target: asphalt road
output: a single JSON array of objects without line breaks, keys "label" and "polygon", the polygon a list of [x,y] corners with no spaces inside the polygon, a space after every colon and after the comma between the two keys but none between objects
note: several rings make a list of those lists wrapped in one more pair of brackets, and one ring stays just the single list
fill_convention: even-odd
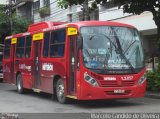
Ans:
[{"label": "asphalt road", "polygon": [[[145,98],[135,99],[117,100],[113,101],[109,100],[91,101],[72,101],[68,104],[60,104],[56,101],[51,100],[51,95],[42,93],[38,94],[33,92],[25,94],[18,94],[16,91],[16,87],[13,85],[2,83],[0,83],[0,112],[3,113],[33,113],[31,114],[37,113],[41,115],[40,117],[44,116],[46,113],[52,116],[53,112],[54,114],[58,113],[58,117],[59,116],[65,117],[64,116],[60,114],[67,113],[76,113],[80,114],[89,113],[160,113],[160,99]],[[83,116],[77,116],[82,119]],[[74,115],[73,118],[75,118]]]}]

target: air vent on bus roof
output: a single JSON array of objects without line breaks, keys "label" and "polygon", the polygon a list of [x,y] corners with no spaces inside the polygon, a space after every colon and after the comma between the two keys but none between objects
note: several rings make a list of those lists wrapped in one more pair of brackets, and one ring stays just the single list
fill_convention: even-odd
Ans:
[{"label": "air vent on bus roof", "polygon": [[52,27],[53,26],[61,25],[62,24],[67,23],[65,22],[38,22],[40,23],[31,24],[28,28],[28,32],[38,31],[39,30]]}]

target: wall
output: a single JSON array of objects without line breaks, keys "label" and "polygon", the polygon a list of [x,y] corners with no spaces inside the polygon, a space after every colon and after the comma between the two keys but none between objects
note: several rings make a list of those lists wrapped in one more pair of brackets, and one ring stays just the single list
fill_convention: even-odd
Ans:
[{"label": "wall", "polygon": [[0,4],[9,4],[9,0],[0,0]]},{"label": "wall", "polygon": [[151,13],[149,12],[145,12],[140,15],[135,15],[124,13],[123,14],[123,9],[118,9],[118,7],[113,7],[115,8],[105,9],[105,11],[103,7],[102,9],[101,7],[99,15],[99,20],[109,20],[116,21],[124,23],[130,24],[134,26],[140,31],[142,31],[152,29],[156,29],[156,26],[153,20],[153,17]]},{"label": "wall", "polygon": [[[59,8],[57,4],[57,0],[50,0],[50,6],[51,12],[49,16],[42,18],[40,17],[39,12],[37,12],[33,14],[34,16],[34,20],[35,24],[36,22],[45,21],[64,21],[62,22],[68,21],[68,16],[67,18],[68,10],[69,9],[63,9]],[[43,0],[40,0],[40,8],[44,7],[43,6]]]},{"label": "wall", "polygon": [[29,20],[32,21],[33,20],[32,13],[32,2],[27,2],[22,5],[18,7],[17,6],[16,13],[24,18]]}]

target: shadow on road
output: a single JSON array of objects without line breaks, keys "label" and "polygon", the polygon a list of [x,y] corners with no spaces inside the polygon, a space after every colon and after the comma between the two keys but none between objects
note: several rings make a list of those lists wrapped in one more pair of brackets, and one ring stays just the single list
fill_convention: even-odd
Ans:
[{"label": "shadow on road", "polygon": [[[42,93],[36,93],[31,90],[27,90],[24,94],[19,94],[22,95],[33,97],[38,98],[45,100],[51,100],[52,99],[52,95],[51,94],[40,92]],[[10,90],[10,92],[18,93],[16,89],[14,90]]]},{"label": "shadow on road", "polygon": [[131,107],[139,105],[144,105],[140,103],[136,103],[129,100],[130,99],[127,100],[123,99],[125,100],[120,99],[122,100],[100,100],[86,101],[79,101],[76,103],[73,104],[79,107],[88,108],[95,108],[93,109],[100,108],[106,108],[106,107],[111,108],[114,107],[112,108],[117,107],[124,107],[133,106]]},{"label": "shadow on road", "polygon": [[[97,100],[83,101],[79,101],[70,99],[67,104],[64,105],[70,105],[82,108],[101,108],[105,107],[104,108],[108,107],[109,108],[114,107],[112,108],[117,107],[126,107],[131,106],[144,105],[144,104],[136,102],[137,103],[130,101],[132,99],[123,99],[123,100],[121,99],[117,100],[119,99],[115,100]],[[52,100],[52,96],[51,94],[43,93],[36,93],[31,91],[23,95],[26,95],[38,98],[45,100]],[[58,101],[54,99],[53,102],[58,103],[59,103]],[[17,91],[16,90],[12,90],[12,91],[17,93]]]},{"label": "shadow on road", "polygon": [[3,83],[3,79],[1,77],[0,79],[0,83]]},{"label": "shadow on road", "polygon": [[[67,106],[71,105],[75,107],[84,108],[88,108],[88,109],[92,108],[96,109],[101,108],[106,108],[106,107],[110,108],[114,107],[112,108],[117,107],[126,107],[131,106],[144,105],[144,103],[143,103],[137,99],[123,99],[125,100],[120,99],[118,100],[97,100],[85,101],[69,100],[70,101],[66,104],[63,105],[69,105]],[[52,95],[51,94],[43,93],[36,93],[32,91],[28,91],[27,93],[21,95],[25,96],[37,98],[48,101],[52,101],[53,100],[53,103],[57,103],[58,105],[58,101],[54,99],[54,100],[52,99]],[[13,90],[13,88],[5,91],[12,93],[17,93],[17,92],[15,88]],[[135,101],[133,100],[137,100],[137,101]]]}]

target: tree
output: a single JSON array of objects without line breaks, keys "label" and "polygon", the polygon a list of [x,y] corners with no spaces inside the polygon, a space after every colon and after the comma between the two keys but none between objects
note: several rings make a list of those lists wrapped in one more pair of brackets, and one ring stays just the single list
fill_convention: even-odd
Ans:
[{"label": "tree", "polygon": [[[110,0],[57,0],[58,2],[58,6],[60,6],[62,8],[68,8],[69,6],[76,5],[81,5],[82,6],[82,10],[84,14],[84,20],[89,20],[90,19],[89,16],[90,13],[98,8],[98,4],[104,4],[108,1]],[[91,6],[89,8],[88,3],[91,2]]]},{"label": "tree", "polygon": [[[91,10],[96,9],[98,4],[107,4],[107,2],[112,1],[114,2],[114,4],[119,6],[120,7],[118,8],[123,7],[124,14],[125,13],[130,13],[139,15],[144,12],[146,11],[150,11],[151,12],[153,16],[153,20],[154,20],[157,27],[157,34],[159,39],[160,37],[160,0],[91,0],[92,1],[92,5],[88,9],[84,9],[84,12],[90,11]],[[63,8],[67,8],[67,7],[75,4],[76,5],[78,4],[83,6],[84,8],[84,3],[90,1],[90,0],[58,0],[58,5]]]},{"label": "tree", "polygon": [[22,17],[15,14],[12,15],[13,27],[12,34],[15,34],[25,32],[27,31],[28,27],[32,22],[27,20]]},{"label": "tree", "polygon": [[28,26],[31,22],[19,16],[14,13],[12,15],[12,20],[13,24],[12,28],[13,27],[12,31],[10,31],[10,20],[9,16],[7,12],[8,6],[2,5],[0,5],[0,43],[3,43],[4,38],[9,35],[18,33],[23,32],[25,32],[27,30]]},{"label": "tree", "polygon": [[5,6],[1,5],[0,6],[0,45],[2,43],[2,39],[4,39],[4,37],[8,34],[9,30],[8,27],[9,29],[9,25],[6,23],[8,23],[8,19],[6,14],[5,11]]},{"label": "tree", "polygon": [[157,27],[157,34],[160,42],[160,0],[112,0],[116,3],[114,4],[118,4],[119,8],[122,6],[123,8],[124,13],[131,13],[139,15],[140,14],[146,11],[148,11],[152,13],[153,17],[153,19]]}]

